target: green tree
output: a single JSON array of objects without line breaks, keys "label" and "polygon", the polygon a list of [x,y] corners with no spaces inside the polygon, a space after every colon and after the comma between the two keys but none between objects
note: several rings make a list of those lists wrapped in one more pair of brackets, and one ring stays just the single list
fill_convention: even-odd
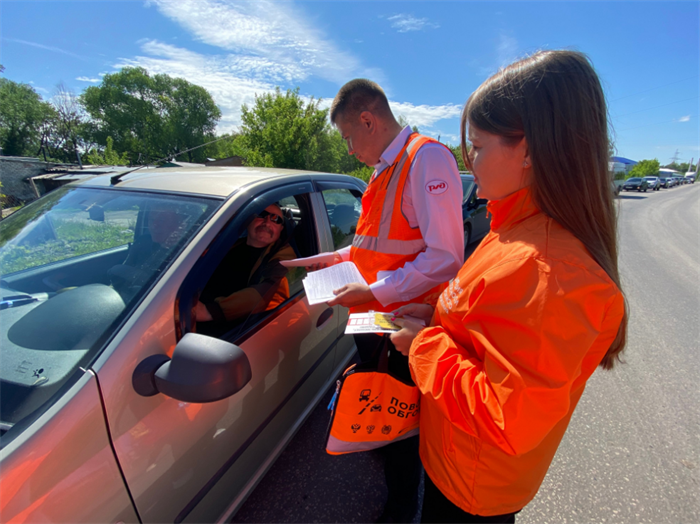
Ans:
[{"label": "green tree", "polygon": [[[81,102],[91,119],[89,133],[96,143],[106,147],[108,137],[112,137],[117,154],[127,153],[131,164],[144,163],[165,157],[176,157],[184,151],[214,139],[214,129],[221,116],[221,112],[205,89],[178,78],[173,78],[165,74],[149,75],[145,69],[127,67],[117,73],[105,75],[100,85],[87,88],[81,96]],[[201,149],[187,153],[187,161],[202,161],[205,157],[205,150]]]},{"label": "green tree", "polygon": [[127,152],[120,155],[114,151],[112,138],[108,136],[106,140],[107,144],[103,151],[99,151],[95,148],[93,149],[85,155],[85,162],[94,165],[127,165],[129,161]]},{"label": "green tree", "polygon": [[35,155],[38,149],[41,127],[53,114],[53,110],[49,104],[43,101],[39,94],[29,85],[14,82],[4,78],[0,78],[0,146],[4,155],[9,156]]},{"label": "green tree", "polygon": [[697,170],[697,163],[692,165],[688,162],[678,163],[674,162],[663,167],[675,170],[681,173],[685,173],[689,171],[693,172]]},{"label": "green tree", "polygon": [[652,160],[642,160],[635,164],[631,170],[627,173],[629,177],[641,177],[658,175],[659,173],[660,165],[658,159]]},{"label": "green tree", "polygon": [[255,103],[251,109],[246,105],[242,106],[241,144],[246,152],[245,156],[248,164],[256,166],[288,168],[293,169],[309,169],[311,165],[318,164],[320,136],[328,129],[327,110],[319,109],[320,100],[310,99],[306,104],[299,95],[299,88],[288,90],[283,94],[278,87],[274,93],[267,93],[256,97]]}]

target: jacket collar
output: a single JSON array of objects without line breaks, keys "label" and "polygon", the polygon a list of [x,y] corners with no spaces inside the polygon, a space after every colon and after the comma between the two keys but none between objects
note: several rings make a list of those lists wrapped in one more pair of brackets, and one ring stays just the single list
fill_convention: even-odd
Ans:
[{"label": "jacket collar", "polygon": [[488,212],[492,215],[491,224],[491,230],[494,231],[509,227],[541,212],[536,206],[532,197],[531,191],[529,187],[525,187],[499,200],[488,202],[487,207]]}]

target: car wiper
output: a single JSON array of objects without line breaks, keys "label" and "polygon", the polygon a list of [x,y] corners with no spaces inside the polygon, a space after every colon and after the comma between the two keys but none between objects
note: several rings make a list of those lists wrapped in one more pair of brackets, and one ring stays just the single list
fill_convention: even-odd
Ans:
[{"label": "car wiper", "polygon": [[14,296],[1,297],[3,298],[0,302],[0,310],[2,310],[10,308],[28,304],[39,300],[34,297],[27,295],[18,295]]}]

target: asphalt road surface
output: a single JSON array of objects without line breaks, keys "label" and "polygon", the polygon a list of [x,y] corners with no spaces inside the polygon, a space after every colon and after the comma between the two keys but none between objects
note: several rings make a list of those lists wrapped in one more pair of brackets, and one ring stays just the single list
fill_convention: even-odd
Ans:
[{"label": "asphalt road surface", "polygon": [[[538,495],[516,518],[519,524],[550,523],[696,523],[700,521],[700,214],[700,183],[656,192],[622,193],[617,200],[620,210],[620,257],[623,286],[631,309],[625,363],[609,373],[599,369],[590,380]],[[323,452],[330,391],[235,517],[233,522],[372,522],[380,515],[386,493],[383,481],[383,458],[380,451],[333,457]]]}]

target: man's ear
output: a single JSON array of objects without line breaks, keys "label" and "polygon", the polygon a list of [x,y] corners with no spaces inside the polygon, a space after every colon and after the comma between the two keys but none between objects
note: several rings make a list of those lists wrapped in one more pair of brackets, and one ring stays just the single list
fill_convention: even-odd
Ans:
[{"label": "man's ear", "polygon": [[363,129],[371,133],[373,133],[376,128],[376,116],[369,111],[362,111],[360,114],[360,123]]}]

